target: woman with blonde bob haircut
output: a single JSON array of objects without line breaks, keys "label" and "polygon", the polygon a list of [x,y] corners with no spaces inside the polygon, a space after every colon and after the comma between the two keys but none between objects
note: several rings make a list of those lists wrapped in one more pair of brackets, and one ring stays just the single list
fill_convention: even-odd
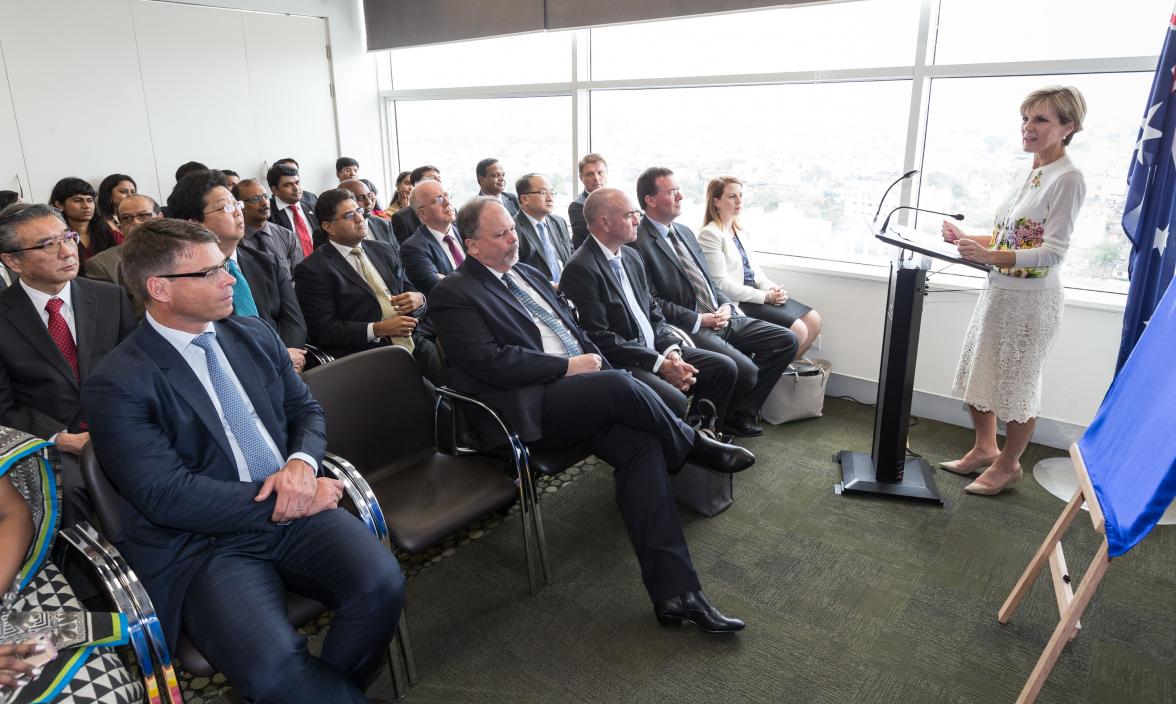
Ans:
[{"label": "woman with blonde bob haircut", "polygon": [[[1019,461],[1032,436],[1040,403],[1041,374],[1062,320],[1064,296],[1059,273],[1086,190],[1083,175],[1066,154],[1066,148],[1082,127],[1087,105],[1077,88],[1053,85],[1030,93],[1021,104],[1021,146],[1033,159],[1014,176],[1012,190],[997,211],[991,235],[969,235],[945,220],[942,226],[943,239],[958,246],[959,256],[991,266],[986,287],[980,294],[963,344],[952,393],[966,402],[975,430],[974,446],[960,459],[940,464],[943,469],[962,475],[983,472],[964,489],[972,494],[994,495],[1016,483],[1024,475]],[[997,419],[1007,422],[1007,434],[1003,450],[997,446]]]},{"label": "woman with blonde bob haircut", "polygon": [[754,260],[748,237],[739,220],[742,209],[742,182],[737,178],[726,176],[710,179],[706,191],[706,212],[703,226],[697,237],[700,246],[704,253],[709,272],[715,284],[723,293],[736,302],[746,315],[790,329],[798,339],[797,357],[803,357],[821,331],[821,318],[818,312],[789,296],[788,292],[767,277]]}]

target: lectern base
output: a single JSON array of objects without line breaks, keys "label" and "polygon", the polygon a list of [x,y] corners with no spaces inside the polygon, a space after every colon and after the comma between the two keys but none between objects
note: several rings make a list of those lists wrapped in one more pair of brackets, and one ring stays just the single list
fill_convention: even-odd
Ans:
[{"label": "lectern base", "polygon": [[836,493],[869,493],[903,497],[912,499],[937,502],[941,506],[944,502],[937,489],[931,467],[923,458],[906,458],[905,463],[903,480],[898,482],[885,482],[876,480],[876,472],[870,454],[859,452],[841,451],[833,459],[841,465],[843,480],[834,487]]}]

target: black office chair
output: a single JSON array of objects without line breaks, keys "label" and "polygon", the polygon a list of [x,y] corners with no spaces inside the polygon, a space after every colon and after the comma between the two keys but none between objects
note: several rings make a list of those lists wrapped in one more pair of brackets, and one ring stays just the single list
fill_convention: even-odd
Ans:
[{"label": "black office chair", "polygon": [[[172,691],[173,704],[178,704],[182,701],[172,668],[171,656],[150,598],[130,569],[109,543],[122,542],[123,532],[118,506],[121,498],[102,468],[91,446],[87,444],[80,456],[80,468],[101,532],[85,524],[63,532],[64,537],[77,547],[84,545],[97,552],[103,554],[130,593],[149,647],[164,677],[165,688]],[[384,545],[388,547],[388,538],[380,507],[366,482],[339,457],[328,456],[324,460],[322,469],[341,481],[354,510]],[[407,693],[408,685],[416,680],[415,666],[405,649],[407,641],[407,626],[402,615],[398,636],[389,644],[388,653],[395,699],[402,699]],[[293,626],[302,627],[312,622],[329,609],[315,600],[288,591],[287,596],[287,614]],[[182,633],[174,656],[184,670],[195,676],[210,677],[218,672],[199,652]]]}]

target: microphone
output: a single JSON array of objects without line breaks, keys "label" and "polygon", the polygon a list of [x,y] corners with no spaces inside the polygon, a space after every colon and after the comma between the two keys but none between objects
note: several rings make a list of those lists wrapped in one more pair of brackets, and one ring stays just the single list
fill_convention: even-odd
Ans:
[{"label": "microphone", "polygon": [[916,169],[907,172],[891,183],[884,193],[874,216],[873,222],[876,223],[882,206],[887,196],[894,186],[920,172]]},{"label": "microphone", "polygon": [[953,214],[921,208],[913,206],[898,206],[889,213],[884,221],[880,232],[885,233],[889,222],[893,214],[900,210],[907,209],[922,212],[940,215],[960,221],[965,219],[963,214],[957,213]]}]

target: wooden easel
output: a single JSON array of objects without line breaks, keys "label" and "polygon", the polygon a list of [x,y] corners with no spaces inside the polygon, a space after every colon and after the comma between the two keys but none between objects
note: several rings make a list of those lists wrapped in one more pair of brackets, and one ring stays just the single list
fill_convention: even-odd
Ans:
[{"label": "wooden easel", "polygon": [[[1017,700],[1017,704],[1030,704],[1034,702],[1067,642],[1076,637],[1080,628],[1079,618],[1091,600],[1109,565],[1109,547],[1105,532],[1104,517],[1079,448],[1075,442],[1069,449],[1080,485],[1073,497],[1064,509],[998,613],[999,623],[1007,623],[1045,565],[1049,564],[1060,620],[1028,679]],[[1061,543],[1061,538],[1080,511],[1084,500],[1087,504],[1094,529],[1104,537],[1075,594],[1072,589]]]}]

